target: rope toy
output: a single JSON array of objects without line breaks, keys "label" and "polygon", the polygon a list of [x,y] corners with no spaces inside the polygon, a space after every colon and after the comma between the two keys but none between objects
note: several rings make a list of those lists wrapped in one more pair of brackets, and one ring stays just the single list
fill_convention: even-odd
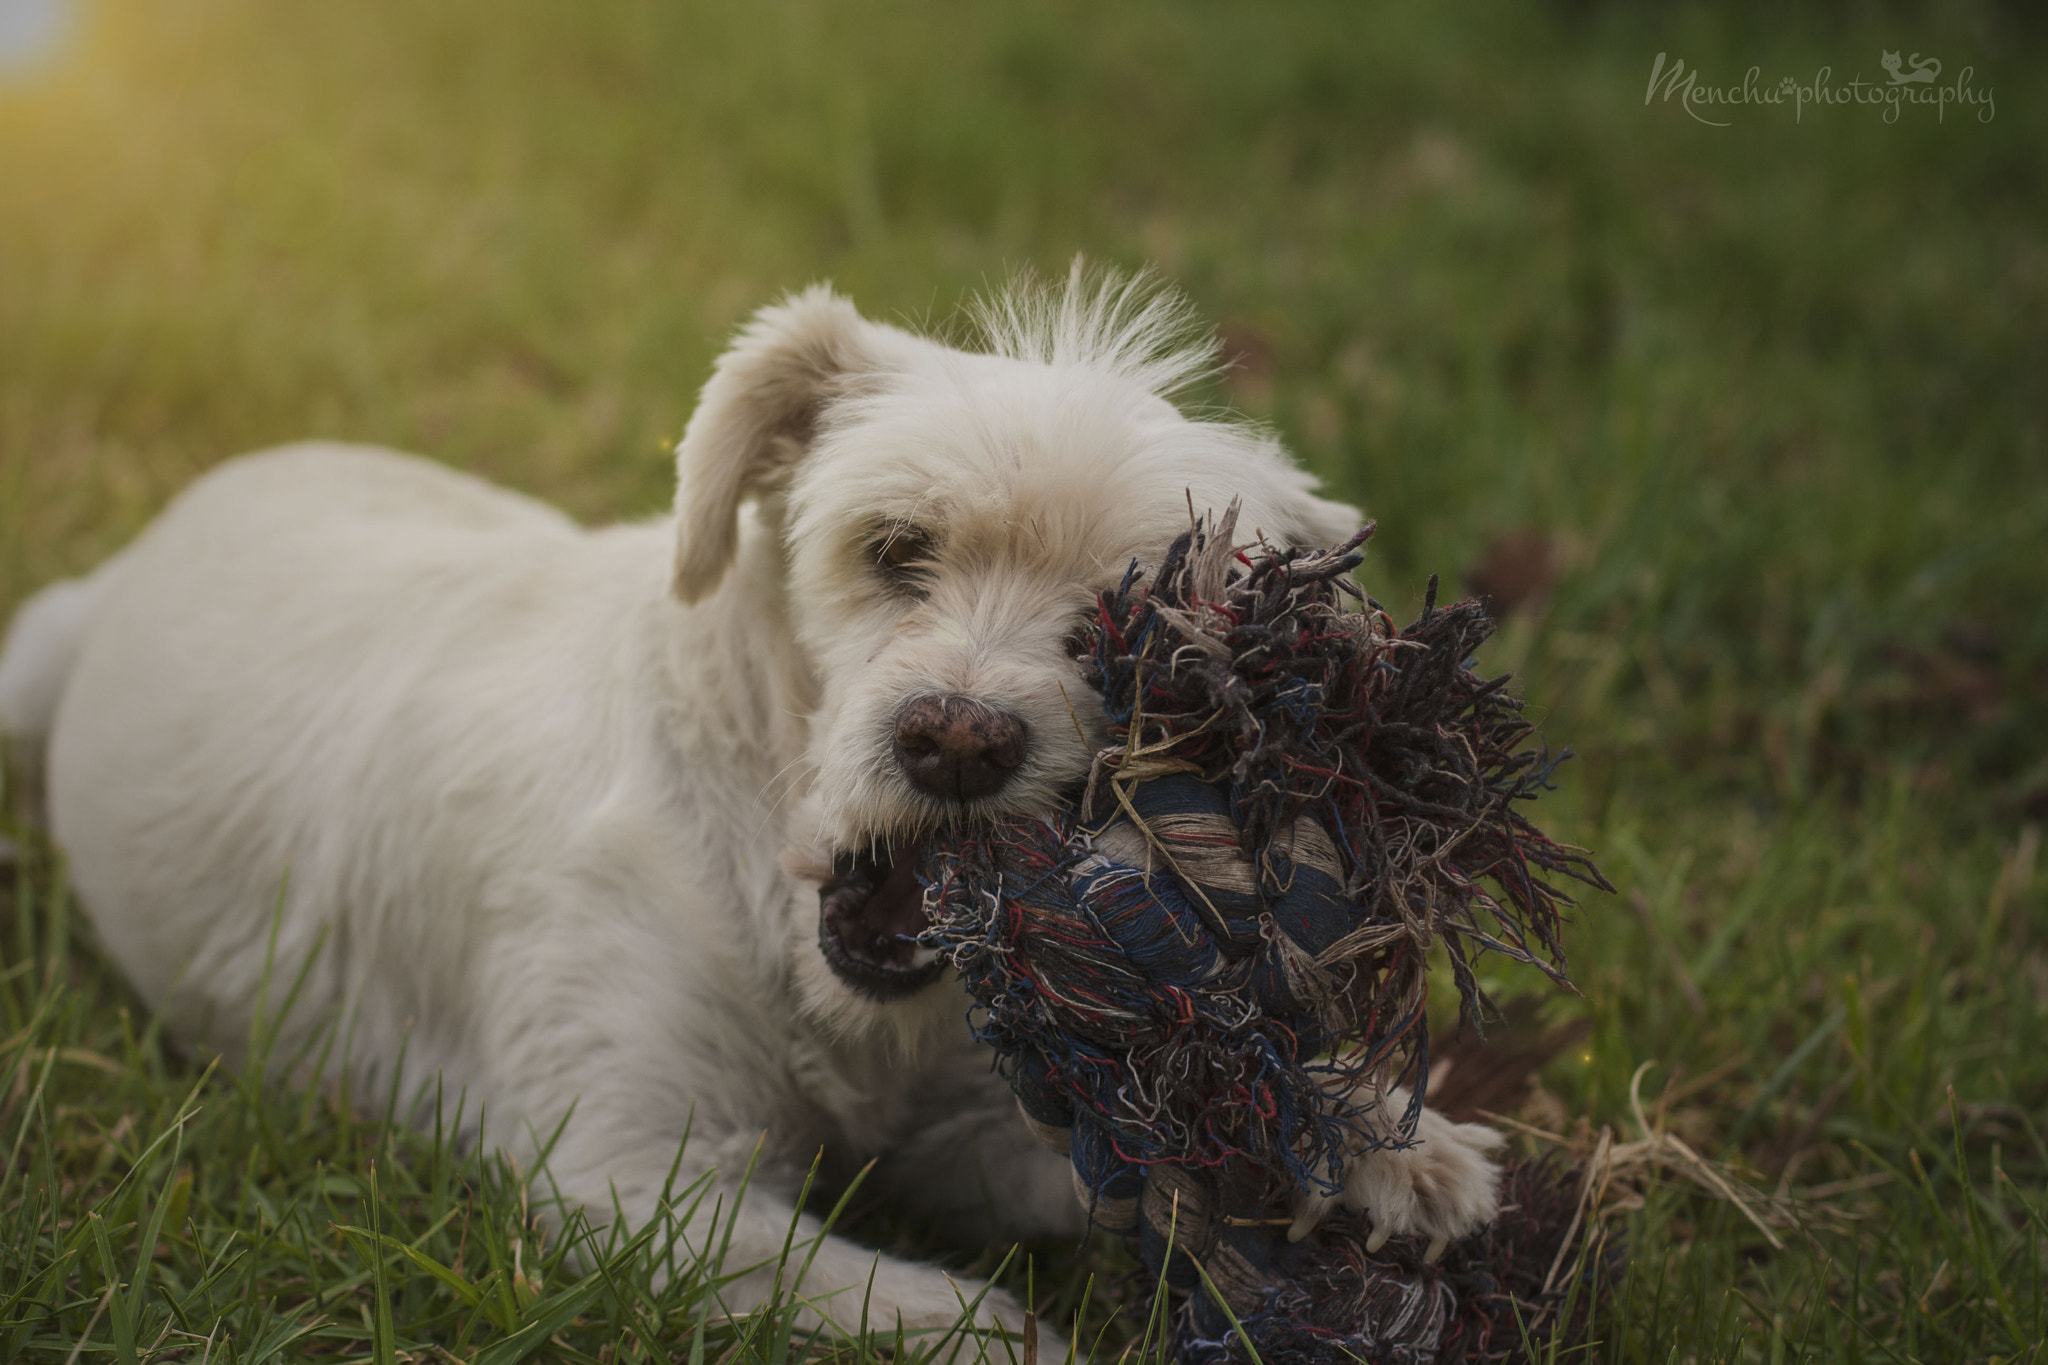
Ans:
[{"label": "rope toy", "polygon": [[[1507,1167],[1500,1219],[1432,1264],[1399,1240],[1368,1253],[1369,1225],[1341,1212],[1297,1245],[1286,1240],[1290,1194],[1339,1190],[1351,1153],[1412,1145],[1428,1081],[1428,949],[1441,940],[1459,993],[1461,1022],[1479,1025],[1485,1002],[1471,963],[1491,950],[1569,986],[1560,934],[1564,879],[1611,890],[1585,853],[1547,839],[1517,809],[1545,788],[1558,760],[1537,747],[1504,678],[1480,679],[1469,662],[1494,625],[1476,601],[1438,608],[1433,578],[1422,617],[1404,629],[1350,581],[1373,527],[1331,550],[1238,549],[1235,505],[1209,529],[1198,521],[1149,575],[1136,564],[1099,604],[1083,666],[1103,697],[1110,739],[1072,808],[955,834],[929,846],[919,866],[929,927],[919,940],[955,965],[975,1002],[973,1017],[1037,1135],[1072,1159],[1077,1192],[1097,1226],[1131,1238],[1144,1265],[1174,1292],[1173,1359],[1186,1365],[1245,1360],[1415,1362],[1509,1359],[1529,1331],[1561,1316],[1567,1286],[1554,1283],[1576,1220],[1577,1183],[1545,1162]],[[1394,1124],[1367,1116],[1377,1096],[1402,1082],[1412,1099]],[[1588,1320],[1597,1266],[1581,1266],[1568,1317]]]}]

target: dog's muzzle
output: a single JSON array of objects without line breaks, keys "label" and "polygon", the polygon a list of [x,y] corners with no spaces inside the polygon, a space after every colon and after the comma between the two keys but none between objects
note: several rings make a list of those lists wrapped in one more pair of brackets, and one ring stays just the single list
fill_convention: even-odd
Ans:
[{"label": "dog's muzzle", "polygon": [[944,968],[935,951],[916,942],[927,925],[923,904],[923,891],[914,874],[918,851],[913,844],[892,845],[887,855],[843,854],[835,861],[834,876],[821,887],[819,937],[821,953],[836,975],[854,989],[879,1001],[910,995],[936,979]]}]

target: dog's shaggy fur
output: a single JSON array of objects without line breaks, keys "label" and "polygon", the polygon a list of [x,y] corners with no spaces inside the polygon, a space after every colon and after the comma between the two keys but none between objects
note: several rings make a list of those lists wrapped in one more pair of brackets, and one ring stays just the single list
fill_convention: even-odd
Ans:
[{"label": "dog's shaggy fur", "polygon": [[[1073,277],[1062,289],[1015,289],[977,313],[986,348],[972,353],[867,320],[823,286],[759,312],[719,362],[678,450],[679,490],[673,519],[585,531],[547,507],[421,460],[376,449],[308,443],[233,460],[196,483],[121,554],[84,580],[53,586],[19,613],[0,664],[0,726],[46,783],[49,822],[104,945],[178,1038],[232,1054],[252,1026],[274,928],[277,978],[313,964],[278,1050],[342,1018],[358,1093],[461,1094],[488,1141],[527,1158],[560,1125],[548,1175],[594,1213],[652,1217],[687,1127],[681,1183],[714,1168],[728,1197],[766,1134],[729,1263],[774,1261],[803,1175],[821,1147],[840,1173],[878,1157],[870,1185],[968,1237],[1079,1233],[1067,1164],[1037,1148],[961,1023],[964,996],[945,979],[882,991],[821,948],[820,885],[956,819],[1040,809],[1085,775],[1101,726],[1066,642],[1098,590],[1237,498],[1241,525],[1280,543],[1334,543],[1358,523],[1257,430],[1182,414],[1170,398],[1212,363],[1209,347],[1184,348],[1185,308],[1156,290]],[[898,717],[917,698],[966,698],[1022,726],[997,791],[937,796],[907,780]],[[924,1326],[952,1321],[960,1301],[942,1273],[827,1238],[803,1289],[828,1319]],[[1407,1227],[1459,1233],[1491,1213],[1486,1138],[1441,1124],[1365,1186],[1399,1185]],[[980,1317],[1020,1325],[1016,1303],[994,1293]],[[766,1271],[729,1291],[735,1309],[766,1290]]]}]

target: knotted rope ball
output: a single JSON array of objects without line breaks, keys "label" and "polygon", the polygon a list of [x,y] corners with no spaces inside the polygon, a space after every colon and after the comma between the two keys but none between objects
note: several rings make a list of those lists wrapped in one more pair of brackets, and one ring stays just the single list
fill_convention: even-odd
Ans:
[{"label": "knotted rope ball", "polygon": [[[1554,770],[1501,678],[1481,679],[1469,662],[1493,626],[1480,604],[1429,605],[1405,630],[1349,580],[1372,528],[1331,550],[1238,549],[1234,508],[1210,528],[1197,523],[1149,574],[1135,565],[1099,604],[1084,665],[1104,699],[1110,739],[1073,808],[964,833],[931,846],[920,865],[929,926],[922,939],[956,966],[976,1003],[974,1017],[1038,1136],[1072,1158],[1077,1192],[1099,1227],[1131,1237],[1145,1266],[1176,1294],[1174,1349],[1180,1362],[1275,1361],[1503,1360],[1560,1305],[1554,1270],[1578,1201],[1565,1173],[1540,1162],[1507,1170],[1501,1219],[1433,1263],[1398,1241],[1368,1253],[1369,1225],[1340,1213],[1298,1245],[1286,1240],[1290,1196],[1340,1188],[1351,1153],[1411,1143],[1428,1079],[1428,951],[1444,944],[1465,1021],[1477,1025],[1484,1005],[1471,962],[1490,950],[1568,984],[1559,932],[1565,880],[1607,886],[1585,854],[1547,839],[1520,812]],[[1368,1117],[1381,1087],[1405,1082],[1413,1100],[1394,1124]]]}]

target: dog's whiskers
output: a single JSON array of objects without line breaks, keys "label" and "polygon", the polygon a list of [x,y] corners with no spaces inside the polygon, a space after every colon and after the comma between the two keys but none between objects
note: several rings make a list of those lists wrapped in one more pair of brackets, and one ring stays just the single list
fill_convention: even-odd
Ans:
[{"label": "dog's whiskers", "polygon": [[[763,798],[779,782],[809,760],[807,755],[800,755],[786,764],[763,783],[761,792],[757,797],[757,801]],[[786,795],[789,788],[785,788],[784,795]]]},{"label": "dog's whiskers", "polygon": [[[767,780],[755,797],[757,804],[766,803],[761,819],[749,838],[749,846],[757,846],[762,835],[782,809],[784,804],[797,788],[799,775],[792,772],[807,763],[808,755],[799,755]],[[790,779],[770,801],[770,793],[787,775]]]}]

